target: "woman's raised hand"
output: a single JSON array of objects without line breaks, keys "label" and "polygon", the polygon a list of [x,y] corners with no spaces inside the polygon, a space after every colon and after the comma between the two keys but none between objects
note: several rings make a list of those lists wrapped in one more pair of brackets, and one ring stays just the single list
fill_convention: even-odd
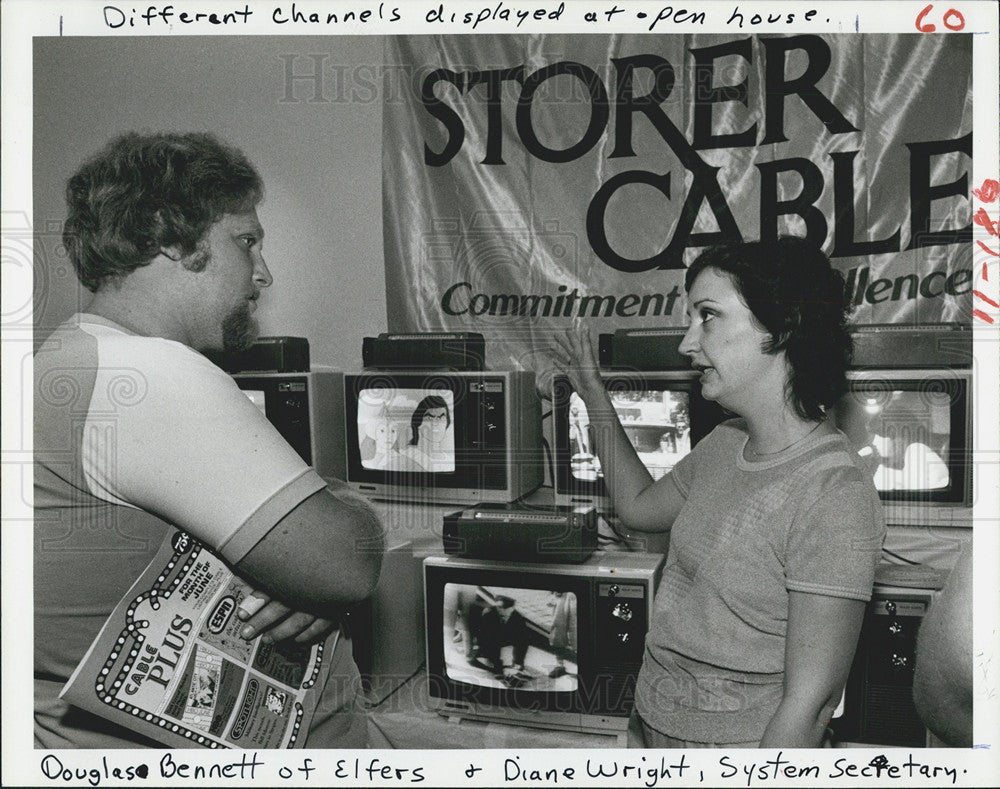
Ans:
[{"label": "woman's raised hand", "polygon": [[553,337],[554,342],[552,360],[556,372],[567,376],[576,391],[586,402],[591,394],[603,393],[604,389],[600,376],[599,364],[589,329],[579,321],[574,321],[573,325],[563,332],[556,333]]}]

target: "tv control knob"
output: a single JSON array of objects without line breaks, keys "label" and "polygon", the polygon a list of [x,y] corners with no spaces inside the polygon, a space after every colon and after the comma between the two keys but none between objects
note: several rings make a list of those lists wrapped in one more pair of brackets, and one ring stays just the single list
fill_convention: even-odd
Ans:
[{"label": "tv control knob", "polygon": [[631,635],[627,632],[618,632],[617,637],[618,641],[623,644],[627,644],[630,640]]},{"label": "tv control knob", "polygon": [[496,430],[497,428],[496,424],[491,422],[486,422],[485,425],[486,429],[491,432]]},{"label": "tv control knob", "polygon": [[620,602],[612,610],[612,615],[621,620],[627,622],[633,618],[633,612],[630,606],[627,602]]},{"label": "tv control knob", "polygon": [[885,609],[890,616],[895,616],[897,608],[896,603],[890,600],[887,600],[884,605]]},{"label": "tv control knob", "polygon": [[902,624],[897,620],[893,620],[888,627],[888,632],[892,635],[896,635],[900,634],[903,630]]},{"label": "tv control knob", "polygon": [[909,660],[907,656],[893,653],[890,659],[891,665],[894,669],[903,669],[909,667]]},{"label": "tv control knob", "polygon": [[620,588],[617,584],[612,584],[608,590],[608,594],[610,597],[614,597],[618,595]]}]

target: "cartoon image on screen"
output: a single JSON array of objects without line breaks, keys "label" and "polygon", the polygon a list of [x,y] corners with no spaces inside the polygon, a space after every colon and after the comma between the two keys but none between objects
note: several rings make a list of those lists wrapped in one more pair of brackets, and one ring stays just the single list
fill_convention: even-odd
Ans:
[{"label": "cartoon image on screen", "polygon": [[[667,474],[691,449],[689,397],[686,391],[610,391],[610,396],[618,418],[640,459],[655,480]],[[569,400],[570,443],[572,474],[575,479],[589,481],[604,478],[600,462],[591,445],[592,428],[584,401],[573,391]]]},{"label": "cartoon image on screen", "polygon": [[455,472],[454,395],[451,391],[401,388],[373,388],[364,389],[360,394],[357,415],[360,456],[363,468],[389,471],[446,473]]},{"label": "cartoon image on screen", "polygon": [[479,686],[535,691],[574,691],[578,688],[577,601],[574,593],[553,590],[492,587],[447,583],[444,590],[444,624],[442,634],[447,676],[452,680]]},{"label": "cartoon image on screen", "polygon": [[880,491],[931,491],[946,488],[950,485],[950,472],[945,460],[951,440],[949,395],[939,392],[913,391],[870,392],[856,391],[848,394],[838,403],[835,412],[838,427],[845,433],[871,472],[876,489]]}]

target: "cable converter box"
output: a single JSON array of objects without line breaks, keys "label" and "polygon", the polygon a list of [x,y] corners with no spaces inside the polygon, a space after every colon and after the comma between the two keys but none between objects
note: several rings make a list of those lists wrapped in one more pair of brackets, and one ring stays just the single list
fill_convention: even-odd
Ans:
[{"label": "cable converter box", "polygon": [[598,520],[594,507],[528,507],[506,504],[482,504],[444,516],[443,537],[445,554],[499,560],[557,563],[575,563],[585,561],[597,548]]}]

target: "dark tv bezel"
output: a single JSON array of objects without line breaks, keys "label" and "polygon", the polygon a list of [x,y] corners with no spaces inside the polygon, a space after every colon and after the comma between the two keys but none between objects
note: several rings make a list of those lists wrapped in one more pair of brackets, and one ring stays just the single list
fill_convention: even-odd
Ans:
[{"label": "dark tv bezel", "polygon": [[[637,674],[641,663],[645,631],[639,640],[634,661],[620,662],[615,667],[622,674],[617,683],[607,682],[598,664],[595,619],[597,604],[597,584],[614,580],[598,578],[591,574],[563,573],[523,566],[509,567],[483,560],[474,567],[425,565],[424,585],[427,641],[426,663],[430,697],[443,704],[472,705],[481,709],[506,709],[515,714],[552,713],[576,716],[605,716],[625,719],[633,701],[634,687],[626,677],[627,673]],[[445,585],[451,583],[476,586],[497,586],[520,589],[537,589],[568,592],[577,595],[577,653],[578,687],[571,691],[508,689],[478,685],[447,677],[443,638],[444,611],[443,606]],[[646,622],[652,614],[653,599],[646,599]],[[644,584],[640,579],[623,579],[622,583]]]},{"label": "dark tv bezel", "polygon": [[857,393],[869,393],[883,396],[888,392],[938,392],[948,394],[950,405],[949,421],[950,445],[946,457],[942,458],[949,470],[949,484],[946,488],[930,490],[896,490],[878,491],[880,499],[888,506],[909,504],[932,504],[953,507],[972,507],[972,425],[970,404],[971,376],[950,370],[929,369],[925,370],[878,370],[852,371],[848,373],[848,391],[845,396]]},{"label": "dark tv bezel", "polygon": [[[499,373],[479,372],[461,375],[447,372],[419,372],[371,371],[344,374],[344,410],[347,481],[352,484],[370,485],[413,490],[443,489],[458,490],[462,489],[505,490],[510,484],[505,455],[511,448],[490,448],[483,444],[481,413],[470,406],[469,390],[473,383],[502,378],[504,403],[511,403],[511,381]],[[421,472],[368,469],[362,465],[357,417],[358,400],[362,391],[379,386],[398,389],[424,390],[443,389],[453,393],[452,423],[455,440],[455,470],[451,472]],[[502,435],[507,435],[510,413],[496,416],[502,420]],[[488,466],[492,473],[484,473]]]},{"label": "dark tv bezel", "polygon": [[[688,394],[689,412],[692,448],[715,427],[730,416],[718,405],[701,397],[699,374],[695,371],[617,371],[600,372],[606,389],[617,386],[635,391],[650,390],[682,391]],[[553,455],[555,492],[558,501],[609,502],[608,492],[603,480],[578,480],[572,476],[568,413],[570,396],[575,390],[566,376],[558,375],[552,379],[552,411],[554,444]]]}]

